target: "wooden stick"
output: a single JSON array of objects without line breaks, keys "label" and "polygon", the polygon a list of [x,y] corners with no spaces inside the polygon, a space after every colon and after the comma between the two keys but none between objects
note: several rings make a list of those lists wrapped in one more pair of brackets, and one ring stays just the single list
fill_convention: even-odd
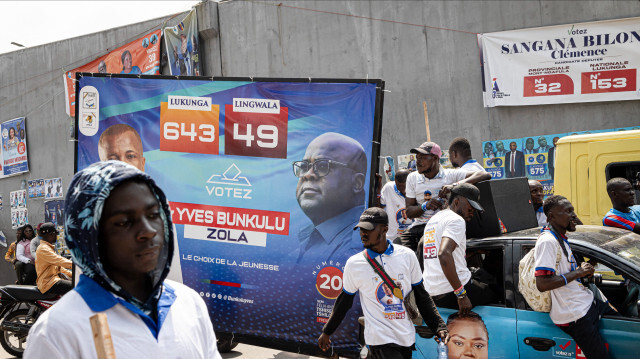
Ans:
[{"label": "wooden stick", "polygon": [[430,135],[430,131],[428,115],[427,106],[426,101],[423,101],[424,113],[426,129],[427,141],[431,141]]},{"label": "wooden stick", "polygon": [[102,313],[98,313],[90,317],[90,321],[96,350],[98,359],[116,359],[115,352],[106,314]]}]

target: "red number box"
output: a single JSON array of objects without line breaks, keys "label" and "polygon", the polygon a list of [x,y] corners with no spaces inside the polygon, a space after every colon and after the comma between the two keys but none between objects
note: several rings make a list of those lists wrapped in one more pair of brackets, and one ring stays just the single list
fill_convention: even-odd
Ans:
[{"label": "red number box", "polygon": [[285,159],[287,155],[288,108],[282,106],[279,113],[268,113],[234,112],[231,103],[225,106],[225,155],[232,155],[256,157],[279,158]]},{"label": "red number box", "polygon": [[563,95],[574,94],[574,87],[573,80],[568,75],[562,74],[551,74],[553,75],[524,76],[523,97],[544,96]]},{"label": "red number box", "polygon": [[581,90],[583,94],[594,93],[622,92],[629,91],[635,91],[636,87],[636,69],[626,69],[624,70],[598,71],[594,72],[583,72],[581,75]]},{"label": "red number box", "polygon": [[202,111],[179,109],[169,109],[166,102],[161,102],[160,125],[160,150],[164,151],[209,154],[217,155],[219,152],[219,105],[211,105],[211,111]]}]

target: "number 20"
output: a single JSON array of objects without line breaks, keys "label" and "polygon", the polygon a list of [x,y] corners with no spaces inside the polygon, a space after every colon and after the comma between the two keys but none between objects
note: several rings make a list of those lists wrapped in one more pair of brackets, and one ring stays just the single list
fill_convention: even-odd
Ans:
[{"label": "number 20", "polygon": [[321,274],[320,277],[321,278],[325,280],[319,287],[323,289],[327,289],[340,290],[342,287],[342,279],[340,276],[336,276],[330,277],[329,275],[325,274]]}]

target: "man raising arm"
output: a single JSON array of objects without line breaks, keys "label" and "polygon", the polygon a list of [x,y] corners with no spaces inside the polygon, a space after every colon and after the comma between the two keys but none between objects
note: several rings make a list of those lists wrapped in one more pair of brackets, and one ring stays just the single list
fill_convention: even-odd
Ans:
[{"label": "man raising arm", "polygon": [[[417,170],[408,175],[406,183],[406,216],[415,220],[412,225],[400,235],[400,243],[415,251],[419,241],[423,234],[425,225],[432,216],[444,207],[444,197],[452,187],[446,185],[457,183],[468,183],[473,184],[480,181],[490,179],[491,175],[486,172],[470,172],[460,169],[444,169],[439,162],[442,151],[436,143],[426,142],[410,151],[416,154],[417,162]],[[428,189],[432,194],[432,199],[424,202],[424,194]]]}]

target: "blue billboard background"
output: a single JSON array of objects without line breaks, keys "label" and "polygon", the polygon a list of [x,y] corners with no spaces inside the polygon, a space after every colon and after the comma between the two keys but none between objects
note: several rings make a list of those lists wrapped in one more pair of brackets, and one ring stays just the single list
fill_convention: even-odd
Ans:
[{"label": "blue billboard background", "polygon": [[[175,224],[183,282],[198,292],[208,305],[215,330],[240,335],[270,338],[298,344],[315,345],[342,285],[341,276],[346,259],[362,249],[357,232],[351,228],[368,203],[372,163],[377,163],[372,140],[379,141],[374,135],[377,95],[381,82],[356,83],[272,82],[189,80],[157,78],[81,77],[79,81],[79,94],[86,88],[98,93],[97,124],[85,123],[95,131],[82,131],[83,123],[78,123],[77,170],[99,160],[98,141],[105,128],[124,122],[140,134],[145,160],[144,170],[152,176],[165,191],[174,211],[173,219],[176,223],[176,203],[207,206],[211,208],[240,209],[251,214],[259,210],[288,214],[289,218],[286,234],[266,233],[266,245],[250,245],[238,239],[246,232],[219,230],[212,236],[211,225]],[[334,132],[350,137],[361,145],[366,155],[367,165],[362,203],[341,215],[341,241],[346,240],[355,245],[341,246],[339,250],[304,253],[304,233],[314,226],[301,209],[296,198],[298,179],[293,173],[292,162],[303,159],[308,145],[313,139],[327,132]],[[225,122],[228,109],[235,99],[279,100],[281,109],[288,108],[286,147],[286,158],[275,158],[225,154]],[[160,124],[161,102],[167,102],[170,96],[210,98],[212,106],[219,105],[218,155],[210,154],[165,151],[161,150],[161,136],[167,136]],[[357,317],[361,315],[360,306],[356,303],[332,338],[333,348],[338,351],[356,351],[358,330]],[[211,179],[241,181],[244,186],[216,192],[213,188],[222,182]],[[193,233],[185,239],[185,231],[196,228],[209,234],[195,240]],[[343,185],[351,186],[347,177]],[[83,121],[82,112],[76,121]]]}]

